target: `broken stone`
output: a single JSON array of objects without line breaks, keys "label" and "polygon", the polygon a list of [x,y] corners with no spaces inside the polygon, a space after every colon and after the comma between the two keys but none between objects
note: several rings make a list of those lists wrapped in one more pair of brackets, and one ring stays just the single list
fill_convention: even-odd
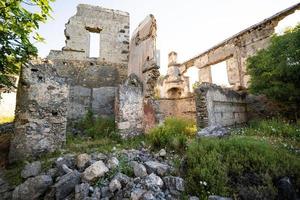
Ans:
[{"label": "broken stone", "polygon": [[98,161],[96,162],[90,166],[84,171],[82,176],[83,180],[88,181],[93,181],[97,178],[102,177],[105,173],[109,171],[109,170],[103,162],[104,161]]},{"label": "broken stone", "polygon": [[76,185],[75,188],[75,200],[83,200],[87,198],[89,193],[89,187],[90,187],[88,183],[83,183],[79,185]]},{"label": "broken stone", "polygon": [[84,153],[86,154],[81,154],[77,156],[76,163],[76,164],[79,169],[84,168],[91,159],[91,158],[88,154]]},{"label": "broken stone", "polygon": [[208,127],[207,127],[203,129],[197,133],[197,137],[222,137],[228,134],[229,133],[228,129],[225,128],[220,125],[213,125]]},{"label": "broken stone", "polygon": [[170,176],[166,176],[168,177],[164,177],[163,180],[166,186],[169,190],[177,190],[183,192],[185,191],[184,182],[184,180],[182,178],[178,177]]},{"label": "broken stone", "polygon": [[120,182],[116,179],[114,179],[110,182],[109,187],[110,190],[113,194],[116,190],[117,191],[121,190],[122,186]]},{"label": "broken stone", "polygon": [[154,161],[149,161],[145,162],[145,165],[147,169],[148,173],[153,173],[153,172],[158,174],[159,175],[163,176],[164,175],[169,171],[170,167],[168,165],[164,164]]},{"label": "broken stone", "polygon": [[137,177],[144,177],[148,175],[147,172],[147,171],[144,165],[140,164],[136,162],[133,162],[134,175]]},{"label": "broken stone", "polygon": [[53,183],[51,176],[45,175],[41,175],[31,178],[27,179],[25,182],[18,186],[17,186],[13,192],[12,197],[13,200],[36,200],[40,198]]},{"label": "broken stone", "polygon": [[158,153],[160,157],[165,157],[166,155],[167,154],[165,149],[161,149]]},{"label": "broken stone", "polygon": [[21,173],[21,177],[24,178],[26,178],[36,176],[41,172],[41,163],[40,161],[36,161],[31,163],[30,163],[25,166]]},{"label": "broken stone", "polygon": [[110,170],[111,169],[118,167],[119,163],[119,160],[115,157],[110,158],[107,162],[107,166]]},{"label": "broken stone", "polygon": [[71,192],[74,192],[75,188],[75,187],[80,181],[80,176],[81,174],[77,171],[75,170],[70,173],[63,175],[56,184],[52,186],[53,194],[54,194],[56,199],[63,199],[68,196]]},{"label": "broken stone", "polygon": [[208,200],[232,200],[232,198],[223,197],[215,195],[210,195],[208,198]]},{"label": "broken stone", "polygon": [[136,189],[134,189],[131,193],[131,199],[134,200],[140,200],[145,192],[147,191],[139,188]]},{"label": "broken stone", "polygon": [[153,173],[151,174],[150,175],[146,177],[145,182],[145,183],[148,188],[152,188],[152,186],[157,186],[161,188],[164,184],[162,179],[158,176]]}]

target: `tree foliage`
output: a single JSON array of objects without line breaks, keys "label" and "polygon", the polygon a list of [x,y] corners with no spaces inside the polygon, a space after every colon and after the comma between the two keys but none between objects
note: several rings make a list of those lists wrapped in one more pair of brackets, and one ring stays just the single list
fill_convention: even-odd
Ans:
[{"label": "tree foliage", "polygon": [[5,87],[10,88],[14,87],[14,81],[11,79],[12,75],[17,75],[19,72],[20,66],[25,62],[32,56],[37,56],[37,49],[34,45],[30,40],[31,35],[35,41],[43,41],[43,39],[36,31],[39,27],[39,23],[45,22],[48,17],[50,17],[51,8],[49,3],[55,0],[1,0],[0,3],[0,69],[0,89]]},{"label": "tree foliage", "polygon": [[295,114],[296,118],[299,116],[300,102],[300,24],[295,27],[295,28],[287,30],[284,35],[274,35],[271,39],[271,43],[269,47],[260,51],[255,55],[247,59],[247,69],[251,77],[249,90],[255,94],[265,94],[267,97],[285,105],[289,112]]}]

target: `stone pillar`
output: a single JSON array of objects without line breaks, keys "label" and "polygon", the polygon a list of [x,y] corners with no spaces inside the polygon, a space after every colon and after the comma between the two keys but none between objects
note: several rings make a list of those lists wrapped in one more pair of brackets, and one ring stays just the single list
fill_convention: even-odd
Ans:
[{"label": "stone pillar", "polygon": [[134,74],[130,74],[125,83],[119,86],[118,91],[116,95],[115,108],[116,119],[117,127],[122,138],[128,138],[143,134],[144,127],[143,129],[144,105],[143,84],[139,78]]},{"label": "stone pillar", "polygon": [[67,111],[68,91],[69,91],[64,79],[58,76],[55,69],[52,64],[40,62],[35,63],[30,63],[23,66],[18,87],[15,124],[15,133],[10,148],[10,162],[26,159],[27,157],[31,157],[35,158],[40,156],[44,153],[51,152],[61,148],[65,144],[66,138]]}]

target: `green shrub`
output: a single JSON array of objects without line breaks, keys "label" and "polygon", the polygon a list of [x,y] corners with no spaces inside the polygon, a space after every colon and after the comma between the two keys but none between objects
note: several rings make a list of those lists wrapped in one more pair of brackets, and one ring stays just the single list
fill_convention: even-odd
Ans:
[{"label": "green shrub", "polygon": [[162,148],[166,148],[174,150],[181,152],[185,149],[188,138],[193,137],[195,136],[196,130],[195,121],[171,117],[167,118],[163,124],[150,130],[148,134],[147,133],[147,138],[150,143],[154,148],[158,149]]},{"label": "green shrub", "polygon": [[251,195],[253,199],[275,199],[277,194],[276,185],[277,180],[284,176],[291,177],[296,189],[300,187],[300,158],[286,150],[281,148],[277,148],[266,142],[247,137],[239,137],[235,136],[227,139],[205,138],[197,140],[190,144],[187,151],[187,167],[186,180],[188,184],[188,192],[197,195],[201,198],[207,198],[208,195],[213,194],[228,196],[238,196],[243,199],[243,197]]},{"label": "green shrub", "polygon": [[108,138],[112,138],[118,140],[119,138],[118,133],[117,135],[116,130],[114,118],[110,117],[94,117],[94,115],[92,111],[88,111],[82,120],[81,120],[76,124],[75,125],[76,128],[80,130],[88,136],[94,138],[94,139],[99,138],[107,137]]},{"label": "green shrub", "polygon": [[240,134],[252,136],[260,136],[275,137],[279,137],[288,139],[295,140],[300,143],[300,124],[292,124],[285,121],[281,119],[272,119],[270,120],[255,120],[250,122],[248,127],[245,128],[235,132],[238,134]]}]

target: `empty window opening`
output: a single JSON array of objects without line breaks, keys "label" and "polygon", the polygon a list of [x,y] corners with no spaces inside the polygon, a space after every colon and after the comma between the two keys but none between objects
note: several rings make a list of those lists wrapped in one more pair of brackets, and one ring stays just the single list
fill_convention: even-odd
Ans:
[{"label": "empty window opening", "polygon": [[100,55],[100,33],[92,32],[89,33],[90,37],[89,56],[90,57],[98,58]]},{"label": "empty window opening", "polygon": [[294,11],[296,12],[288,16],[279,22],[277,26],[275,28],[275,33],[279,35],[285,34],[284,33],[285,31],[296,26],[296,25],[300,23],[300,11]]},{"label": "empty window opening", "polygon": [[211,69],[212,83],[225,87],[229,87],[230,85],[228,79],[227,68],[226,61],[224,61],[213,65],[211,65]]},{"label": "empty window opening", "polygon": [[168,90],[167,93],[168,98],[180,98],[182,93],[182,89],[178,88],[172,88]]},{"label": "empty window opening", "polygon": [[193,66],[189,68],[188,68],[185,74],[184,75],[189,77],[190,92],[194,92],[194,87],[195,83],[199,82],[199,69],[197,67]]}]

